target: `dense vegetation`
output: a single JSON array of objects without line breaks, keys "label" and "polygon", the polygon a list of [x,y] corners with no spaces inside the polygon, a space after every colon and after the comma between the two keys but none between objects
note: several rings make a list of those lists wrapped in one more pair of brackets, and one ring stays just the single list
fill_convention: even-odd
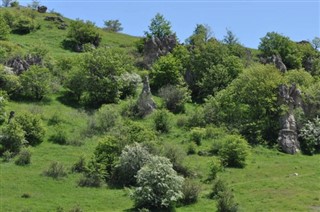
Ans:
[{"label": "dense vegetation", "polygon": [[[320,145],[320,58],[318,38],[311,41],[295,42],[277,32],[268,32],[261,40],[258,50],[249,49],[243,46],[229,29],[222,41],[212,37],[208,26],[199,24],[183,45],[178,42],[169,22],[159,13],[152,20],[144,38],[137,38],[115,33],[122,30],[119,20],[105,21],[106,28],[100,30],[91,21],[69,20],[55,12],[39,13],[36,6],[28,8],[20,7],[16,1],[10,8],[0,8],[0,17],[0,127],[1,183],[0,210],[7,211],[70,211],[172,210],[183,211],[249,211],[264,210],[293,211],[317,210],[320,206],[319,193],[320,174],[318,168]],[[279,104],[278,93],[279,86],[295,84],[301,91],[302,104],[294,110],[302,153],[295,155],[288,155],[281,152],[277,141],[280,128],[279,120],[289,109],[286,104]],[[279,56],[288,71],[281,72],[271,60]],[[148,48],[149,43],[158,43],[154,48]],[[4,2],[4,6],[9,6],[11,2]]]}]

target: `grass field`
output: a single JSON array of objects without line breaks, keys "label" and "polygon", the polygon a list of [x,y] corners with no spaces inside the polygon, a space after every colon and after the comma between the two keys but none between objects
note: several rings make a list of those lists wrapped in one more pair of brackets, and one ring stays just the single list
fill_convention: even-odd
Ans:
[{"label": "grass field", "polygon": [[[45,141],[37,147],[31,148],[32,156],[32,163],[25,167],[15,165],[13,160],[8,163],[0,162],[0,211],[55,211],[62,208],[66,211],[80,207],[84,211],[122,211],[129,210],[134,206],[126,189],[112,189],[105,185],[100,188],[85,188],[77,186],[77,182],[81,175],[72,173],[70,168],[78,159],[80,155],[84,155],[89,160],[97,143],[97,138],[83,138],[84,146],[62,146]],[[279,152],[261,147],[257,147],[252,149],[247,166],[243,169],[228,168],[218,175],[227,181],[235,196],[241,211],[320,211],[320,156],[287,155]],[[61,104],[57,99],[59,95],[51,96],[51,101],[44,103],[21,103],[11,102],[6,109],[17,111],[28,111],[40,114],[45,124],[57,112],[63,119],[63,125],[68,131],[70,136],[76,136],[86,125],[87,115],[84,111]],[[191,205],[177,208],[177,211],[215,211],[216,200],[210,200],[207,196],[211,191],[212,183],[204,183],[209,173],[212,157],[206,156],[191,155],[186,157],[185,164],[199,176],[195,179],[201,186],[201,191],[198,203]],[[55,180],[42,174],[53,160],[63,164],[68,169],[68,177],[59,180]],[[160,138],[162,140],[178,144],[185,148],[188,133],[181,129],[174,127],[171,133]],[[210,140],[204,140],[202,145],[197,149],[205,149],[211,146]],[[54,131],[54,126],[47,126],[47,139]],[[23,198],[22,194],[28,194],[30,198]],[[145,120],[145,124],[150,125],[151,120]]]}]

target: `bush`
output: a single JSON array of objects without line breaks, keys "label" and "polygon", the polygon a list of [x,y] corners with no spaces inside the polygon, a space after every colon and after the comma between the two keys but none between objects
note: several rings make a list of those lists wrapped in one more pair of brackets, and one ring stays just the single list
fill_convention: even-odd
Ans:
[{"label": "bush", "polygon": [[20,77],[22,88],[23,86],[23,94],[27,97],[29,97],[38,100],[42,100],[44,96],[50,93],[51,91],[51,75],[48,69],[38,66],[31,66],[28,70],[22,73]]},{"label": "bush", "polygon": [[299,136],[301,139],[300,145],[301,147],[302,152],[306,154],[312,155],[320,152],[320,118],[318,117],[310,121],[308,121],[303,127],[300,131]]},{"label": "bush", "polygon": [[186,154],[184,150],[179,146],[168,143],[167,143],[163,146],[162,150],[161,155],[169,159],[173,166],[173,169],[180,174],[186,176],[190,175],[190,171],[183,165],[183,162],[186,156]]},{"label": "bush", "polygon": [[10,28],[7,23],[5,19],[1,14],[0,16],[0,40],[4,40],[8,39],[8,37],[10,33]]},{"label": "bush", "polygon": [[130,73],[126,72],[122,74],[121,74],[119,78],[119,79],[121,86],[121,90],[120,88],[121,94],[120,98],[121,97],[123,99],[129,96],[135,96],[137,88],[139,84],[142,81],[140,76],[139,75],[135,73]]},{"label": "bush", "polygon": [[72,22],[69,27],[68,36],[67,34],[68,37],[71,41],[73,45],[73,49],[77,51],[83,51],[83,45],[86,44],[91,44],[98,48],[99,45],[101,40],[101,36],[98,30],[93,22],[88,21],[84,22],[83,20],[76,19],[78,20]]},{"label": "bush", "polygon": [[39,26],[35,21],[30,18],[26,16],[19,16],[16,20],[13,25],[13,32],[19,34],[27,34],[40,28],[40,24]]},{"label": "bush", "polygon": [[62,117],[56,112],[49,118],[48,123],[48,125],[55,125],[62,124],[64,121]]},{"label": "bush", "polygon": [[29,150],[27,149],[23,149],[23,151],[22,149],[18,155],[18,157],[15,161],[15,164],[18,165],[22,166],[30,164],[31,160],[31,154]]},{"label": "bush", "polygon": [[186,102],[190,101],[190,96],[188,91],[187,88],[170,85],[169,85],[162,87],[159,91],[159,96],[163,99],[165,108],[174,113],[178,113],[186,111],[184,106]]},{"label": "bush", "polygon": [[203,139],[204,135],[205,132],[203,128],[196,127],[192,129],[191,132],[190,136],[190,140],[194,142],[199,146],[201,145],[202,137]]},{"label": "bush", "polygon": [[51,163],[50,164],[47,170],[44,171],[43,174],[48,177],[53,177],[51,178],[57,179],[67,176],[67,171],[66,173],[64,166],[60,163],[55,161]]},{"label": "bush", "polygon": [[201,107],[197,107],[189,113],[188,114],[187,123],[187,127],[191,128],[194,127],[204,127],[205,125],[204,115],[203,110]]},{"label": "bush", "polygon": [[54,142],[52,143],[63,145],[67,144],[68,140],[68,136],[67,132],[63,126],[62,125],[58,125],[57,127],[56,125],[54,132],[56,133],[52,135],[51,135],[49,139],[49,141]]},{"label": "bush", "polygon": [[78,173],[85,172],[86,170],[86,163],[85,158],[84,156],[80,156],[78,161],[77,162],[73,164],[72,169],[71,167],[72,172],[76,172]]},{"label": "bush", "polygon": [[224,166],[242,168],[246,165],[245,161],[247,157],[249,154],[249,146],[247,142],[247,141],[240,137],[235,135],[231,135],[224,137],[222,140],[222,146],[220,150],[219,149],[218,154]]},{"label": "bush", "polygon": [[220,160],[213,160],[211,164],[209,176],[208,180],[212,180],[216,179],[217,175],[217,173],[222,171],[223,169],[223,167]]},{"label": "bush", "polygon": [[13,155],[13,153],[7,150],[8,151],[6,151],[2,154],[2,158],[3,162],[8,162],[12,159]]},{"label": "bush", "polygon": [[96,172],[88,172],[83,174],[82,178],[79,179],[78,185],[82,187],[101,187],[103,181],[100,173]]},{"label": "bush", "polygon": [[200,191],[201,190],[199,185],[195,183],[189,179],[186,179],[184,182],[182,189],[183,196],[183,200],[182,198],[181,202],[186,205],[191,204],[197,202]]},{"label": "bush", "polygon": [[194,143],[190,143],[187,150],[187,154],[189,155],[196,154],[196,147]]},{"label": "bush", "polygon": [[235,202],[234,197],[234,196],[230,190],[227,190],[220,192],[218,195],[217,211],[220,212],[237,212],[238,210],[238,204]]},{"label": "bush", "polygon": [[102,138],[101,138],[94,152],[94,164],[97,166],[101,166],[101,171],[98,171],[104,176],[105,176],[106,180],[110,179],[110,177],[114,168],[116,159],[120,156],[121,152],[121,150],[118,145],[118,140],[113,136],[106,136]]},{"label": "bush", "polygon": [[182,191],[183,182],[183,178],[177,175],[177,173],[173,170],[172,165],[167,158],[155,156],[151,158],[149,162],[142,167],[139,171],[137,175],[137,181],[138,187],[136,187],[132,195],[136,208],[162,209],[169,208],[173,206],[173,204],[183,197]]},{"label": "bush", "polygon": [[138,143],[134,143],[134,144],[125,147],[122,151],[121,155],[119,159],[119,163],[116,167],[117,171],[113,174],[114,179],[113,180],[119,185],[127,186],[130,185],[135,185],[136,183],[136,177],[137,173],[141,168],[146,163],[150,160],[151,156],[145,147]]},{"label": "bush", "polygon": [[214,181],[211,193],[209,194],[209,198],[213,199],[218,197],[219,193],[223,192],[227,190],[228,190],[227,184],[222,179],[218,178]]},{"label": "bush", "polygon": [[10,151],[14,154],[20,153],[19,152],[21,148],[25,143],[25,133],[22,128],[17,122],[13,121],[2,129],[2,135],[0,138],[0,148],[1,148],[0,152],[2,153],[6,151]]},{"label": "bush", "polygon": [[170,128],[169,112],[166,110],[162,109],[155,112],[154,117],[154,124],[155,130],[161,133],[165,133],[169,132]]},{"label": "bush", "polygon": [[34,146],[39,144],[43,142],[45,134],[45,129],[39,116],[34,115],[29,113],[25,113],[20,115],[19,115],[15,118],[16,122],[20,124],[25,133],[25,139],[28,143],[29,145]]}]

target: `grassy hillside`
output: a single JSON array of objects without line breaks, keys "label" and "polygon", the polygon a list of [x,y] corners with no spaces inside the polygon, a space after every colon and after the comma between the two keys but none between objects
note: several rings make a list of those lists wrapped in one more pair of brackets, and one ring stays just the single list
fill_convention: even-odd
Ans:
[{"label": "grassy hillside", "polygon": [[[73,52],[64,48],[63,47],[63,40],[67,37],[68,28],[64,30],[58,29],[58,25],[52,21],[48,21],[44,20],[46,16],[52,16],[56,17],[60,15],[56,13],[40,13],[24,8],[0,8],[0,14],[7,11],[13,14],[24,15],[31,17],[40,25],[40,29],[24,35],[14,34],[10,34],[9,38],[8,40],[20,46],[25,50],[32,48],[32,46],[39,44],[44,45],[49,51],[52,56],[59,56],[77,54]],[[119,33],[108,32],[104,30],[100,29],[100,32],[102,36],[101,46],[105,46],[127,48],[133,48],[135,42],[139,38],[128,35]],[[68,26],[71,21],[70,19],[62,17],[62,18]]]}]

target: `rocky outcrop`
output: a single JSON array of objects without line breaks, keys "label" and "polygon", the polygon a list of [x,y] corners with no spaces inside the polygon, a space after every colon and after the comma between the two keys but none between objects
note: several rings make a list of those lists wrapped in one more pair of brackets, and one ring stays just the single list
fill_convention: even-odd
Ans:
[{"label": "rocky outcrop", "polygon": [[152,96],[150,88],[148,76],[146,76],[143,80],[143,88],[138,100],[137,103],[138,116],[143,117],[151,113],[156,109],[156,105],[153,99],[152,100]]},{"label": "rocky outcrop", "polygon": [[19,75],[28,69],[32,65],[43,65],[43,62],[41,57],[40,56],[32,55],[28,55],[24,58],[18,56],[9,60],[5,63],[5,66],[9,67],[14,74]]},{"label": "rocky outcrop", "polygon": [[175,35],[171,35],[163,38],[151,37],[153,38],[146,39],[143,52],[144,54],[143,65],[144,63],[145,68],[150,69],[152,64],[160,57],[165,55],[172,51],[177,44],[177,40]]},{"label": "rocky outcrop", "polygon": [[286,66],[282,61],[281,57],[278,55],[273,55],[270,57],[260,57],[259,60],[260,58],[260,63],[265,64],[274,64],[276,68],[280,70],[283,73],[285,73],[287,70]]},{"label": "rocky outcrop", "polygon": [[47,7],[45,6],[38,6],[37,11],[40,13],[46,13],[47,9]]},{"label": "rocky outcrop", "polygon": [[53,16],[46,16],[44,19],[44,20],[49,21],[57,22],[64,23],[64,21],[61,17]]},{"label": "rocky outcrop", "polygon": [[285,86],[287,85],[281,85],[279,88],[279,98],[278,100],[280,105],[286,105],[288,108],[287,112],[280,118],[281,129],[279,133],[278,142],[279,145],[283,151],[290,154],[294,154],[298,152],[299,152],[300,146],[298,139],[297,128],[296,121],[293,112],[294,109],[301,106],[301,94],[300,90],[297,89],[295,84],[294,84],[290,87]]}]

